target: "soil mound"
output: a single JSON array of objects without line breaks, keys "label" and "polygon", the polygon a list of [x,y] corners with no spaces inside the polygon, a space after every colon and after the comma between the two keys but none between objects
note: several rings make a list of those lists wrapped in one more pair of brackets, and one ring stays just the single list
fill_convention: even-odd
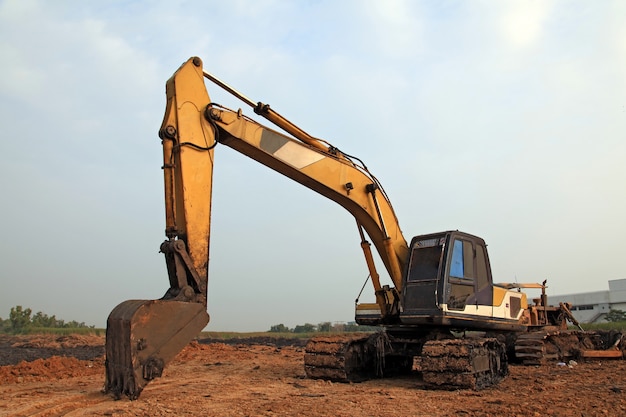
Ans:
[{"label": "soil mound", "polygon": [[62,379],[80,376],[95,375],[102,375],[104,371],[104,358],[102,357],[91,361],[81,360],[73,357],[57,356],[53,356],[45,359],[37,359],[31,362],[23,361],[16,365],[0,366],[0,384],[5,384]]}]

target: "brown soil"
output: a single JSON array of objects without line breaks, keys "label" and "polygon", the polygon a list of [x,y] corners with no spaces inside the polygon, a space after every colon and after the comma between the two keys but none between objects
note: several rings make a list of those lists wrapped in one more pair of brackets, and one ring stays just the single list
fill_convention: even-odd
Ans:
[{"label": "brown soil", "polygon": [[32,353],[39,349],[45,354],[56,348],[58,355],[0,367],[0,416],[324,416],[392,416],[626,416],[626,361],[597,361],[568,366],[553,364],[536,367],[511,366],[509,376],[497,386],[481,391],[434,391],[425,389],[418,375],[393,379],[373,380],[356,384],[344,384],[305,379],[303,368],[303,348],[298,346],[273,346],[269,344],[238,345],[190,343],[166,369],[163,376],[147,386],[138,401],[116,400],[100,392],[104,382],[104,358],[102,354],[82,360],[65,353],[78,352],[85,354],[88,348],[103,348],[103,337],[70,337],[61,340],[52,336],[12,339],[0,338],[1,359],[24,357],[20,350],[27,349]]}]

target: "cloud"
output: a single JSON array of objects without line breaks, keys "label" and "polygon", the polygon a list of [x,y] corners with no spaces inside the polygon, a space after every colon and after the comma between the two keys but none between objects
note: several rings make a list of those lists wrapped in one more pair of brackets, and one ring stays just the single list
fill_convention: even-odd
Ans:
[{"label": "cloud", "polygon": [[377,56],[383,56],[388,55],[396,59],[404,59],[412,57],[424,48],[424,38],[422,18],[419,3],[407,0],[395,0],[386,2],[374,1],[364,2],[365,16],[363,31],[369,41],[378,46],[375,50]]},{"label": "cloud", "polygon": [[498,28],[506,40],[513,46],[517,48],[526,48],[534,46],[541,41],[545,31],[545,25],[550,16],[553,6],[553,1],[547,1],[531,0],[529,1],[517,1],[502,3],[499,5],[504,8],[498,23]]}]

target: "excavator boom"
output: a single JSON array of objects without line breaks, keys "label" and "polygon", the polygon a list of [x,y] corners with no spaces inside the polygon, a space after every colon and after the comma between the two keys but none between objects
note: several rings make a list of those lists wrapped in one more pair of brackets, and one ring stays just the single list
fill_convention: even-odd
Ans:
[{"label": "excavator boom", "polygon": [[[123,394],[135,400],[150,380],[161,375],[165,365],[206,326],[209,320],[207,312],[207,293],[212,181],[214,149],[217,144],[226,145],[338,203],[355,217],[378,305],[383,317],[397,314],[398,296],[402,286],[402,271],[408,258],[408,245],[403,236],[391,204],[379,182],[360,161],[324,141],[311,136],[266,105],[254,102],[203,70],[201,60],[195,56],[183,64],[166,83],[167,107],[159,135],[162,139],[166,224],[167,239],[161,246],[166,262],[170,286],[160,300],[128,300],[114,308],[107,321],[105,390],[120,398]],[[243,115],[241,111],[232,111],[211,102],[204,83],[206,77],[254,108],[253,110],[292,136],[270,129]],[[395,288],[381,286],[364,230],[371,239]]]}]

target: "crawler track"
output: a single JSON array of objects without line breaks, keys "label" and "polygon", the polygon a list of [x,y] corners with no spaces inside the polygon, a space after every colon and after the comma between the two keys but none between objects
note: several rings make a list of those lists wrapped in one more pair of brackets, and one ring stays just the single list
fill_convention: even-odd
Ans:
[{"label": "crawler track", "polygon": [[532,332],[520,335],[515,342],[514,348],[516,361],[526,365],[540,365],[549,361],[563,361],[583,358],[590,352],[608,352],[611,348],[615,349],[619,348],[624,349],[623,335],[617,332],[609,332],[597,331],[587,332],[572,330],[556,330],[552,331],[542,331]]},{"label": "crawler track", "polygon": [[319,337],[310,339],[305,348],[305,370],[307,377],[315,379],[323,379],[341,382],[361,381],[375,377],[375,365],[377,352],[376,345],[376,335],[360,335],[358,336],[347,336]]},{"label": "crawler track", "polygon": [[[432,388],[455,389],[481,389],[496,384],[506,376],[508,371],[505,345],[492,338],[479,338],[432,340],[410,340],[411,343],[402,343],[396,338],[389,339],[383,332],[372,335],[345,337],[324,337],[310,340],[305,349],[305,370],[308,377],[342,382],[361,381],[377,377],[394,375],[411,369],[412,357],[418,356],[424,382]],[[405,345],[412,346],[412,349],[401,349]],[[416,345],[420,347],[421,352],[415,350]]]},{"label": "crawler track", "polygon": [[427,342],[423,347],[421,360],[423,377],[424,381],[432,388],[455,389],[472,389],[479,390],[498,383],[508,374],[508,370],[505,346],[493,338],[480,338],[478,339],[457,339],[435,340]]}]

